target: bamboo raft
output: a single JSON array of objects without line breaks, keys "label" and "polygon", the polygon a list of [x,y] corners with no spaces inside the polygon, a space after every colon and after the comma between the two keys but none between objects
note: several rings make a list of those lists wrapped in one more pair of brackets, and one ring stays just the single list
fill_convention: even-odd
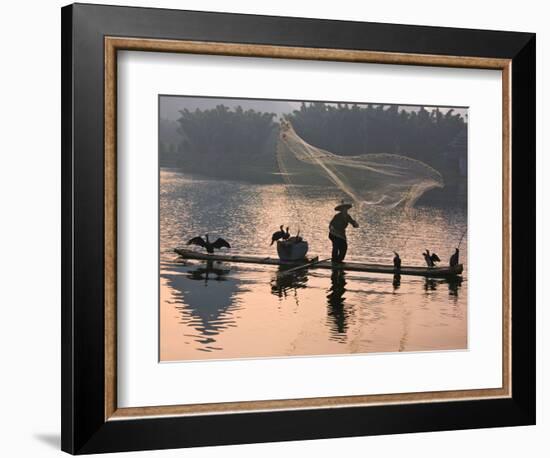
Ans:
[{"label": "bamboo raft", "polygon": [[[365,263],[349,262],[334,265],[331,261],[322,261],[306,267],[312,269],[333,269],[397,275],[406,275],[421,276],[435,278],[442,278],[451,277],[459,275],[463,272],[463,265],[438,267],[403,266],[397,271],[393,265],[369,264]],[[310,258],[297,261],[282,261],[278,258],[268,257],[200,253],[192,250],[180,249],[175,248],[174,252],[186,259],[245,263],[284,266],[292,267],[301,265],[313,261]]]}]

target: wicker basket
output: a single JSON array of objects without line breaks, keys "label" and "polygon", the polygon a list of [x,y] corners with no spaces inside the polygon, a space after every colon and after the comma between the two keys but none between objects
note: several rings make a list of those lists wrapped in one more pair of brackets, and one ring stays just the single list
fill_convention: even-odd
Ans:
[{"label": "wicker basket", "polygon": [[308,243],[302,240],[298,242],[291,240],[287,241],[277,241],[277,250],[280,261],[297,261],[305,259],[308,251]]}]

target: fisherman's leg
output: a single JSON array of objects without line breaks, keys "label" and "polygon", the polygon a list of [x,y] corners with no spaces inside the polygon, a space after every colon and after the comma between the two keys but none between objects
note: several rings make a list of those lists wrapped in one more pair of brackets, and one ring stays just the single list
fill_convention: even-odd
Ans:
[{"label": "fisherman's leg", "polygon": [[345,243],[346,242],[342,239],[338,237],[334,237],[334,242],[336,249],[336,256],[332,259],[336,262],[342,262],[343,256],[345,253],[343,250],[343,243]]},{"label": "fisherman's leg", "polygon": [[337,239],[331,234],[329,234],[329,239],[331,240],[332,244],[332,250],[331,259],[336,262],[338,259],[338,248]]},{"label": "fisherman's leg", "polygon": [[337,241],[337,250],[338,250],[336,259],[338,263],[342,261],[342,246],[341,241],[339,238]]},{"label": "fisherman's leg", "polygon": [[341,241],[339,256],[339,261],[342,262],[343,262],[347,252],[347,241],[343,239]]}]

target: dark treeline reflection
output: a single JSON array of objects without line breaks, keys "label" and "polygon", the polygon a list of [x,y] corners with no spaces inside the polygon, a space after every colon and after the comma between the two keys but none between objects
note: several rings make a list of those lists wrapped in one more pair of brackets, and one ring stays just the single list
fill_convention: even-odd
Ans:
[{"label": "dark treeline reflection", "polygon": [[[312,145],[342,155],[375,154],[384,153],[397,154],[417,159],[433,167],[441,173],[446,184],[445,189],[431,191],[427,200],[465,202],[466,194],[467,150],[467,121],[452,108],[428,109],[420,106],[406,109],[397,105],[353,104],[331,104],[316,102],[302,104],[300,108],[287,115],[299,136]],[[275,114],[238,107],[233,110],[220,103],[216,108],[190,111],[186,109],[181,110],[178,121],[160,120],[160,153],[161,165],[177,166],[188,172],[212,177],[261,183],[280,183],[275,152],[279,125]]]},{"label": "dark treeline reflection", "polygon": [[195,330],[197,334],[189,335],[199,346],[197,350],[209,352],[221,349],[214,345],[216,341],[216,336],[229,327],[237,325],[234,315],[239,308],[238,304],[234,300],[234,296],[238,289],[238,281],[228,276],[230,269],[228,265],[217,262],[208,261],[203,264],[189,266],[185,265],[171,264],[166,272],[161,274],[173,291],[173,296],[176,302],[175,307],[180,315],[181,323],[188,325]]}]

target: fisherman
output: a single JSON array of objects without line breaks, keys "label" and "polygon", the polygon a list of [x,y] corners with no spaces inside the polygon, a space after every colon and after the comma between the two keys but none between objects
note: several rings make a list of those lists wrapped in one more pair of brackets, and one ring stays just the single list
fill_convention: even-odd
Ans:
[{"label": "fisherman", "polygon": [[348,211],[352,206],[352,204],[342,202],[340,205],[336,206],[334,210],[338,212],[332,219],[329,225],[329,238],[332,243],[332,263],[342,263],[345,257],[347,249],[346,229],[349,223],[355,228],[359,227],[358,223],[349,215]]}]

